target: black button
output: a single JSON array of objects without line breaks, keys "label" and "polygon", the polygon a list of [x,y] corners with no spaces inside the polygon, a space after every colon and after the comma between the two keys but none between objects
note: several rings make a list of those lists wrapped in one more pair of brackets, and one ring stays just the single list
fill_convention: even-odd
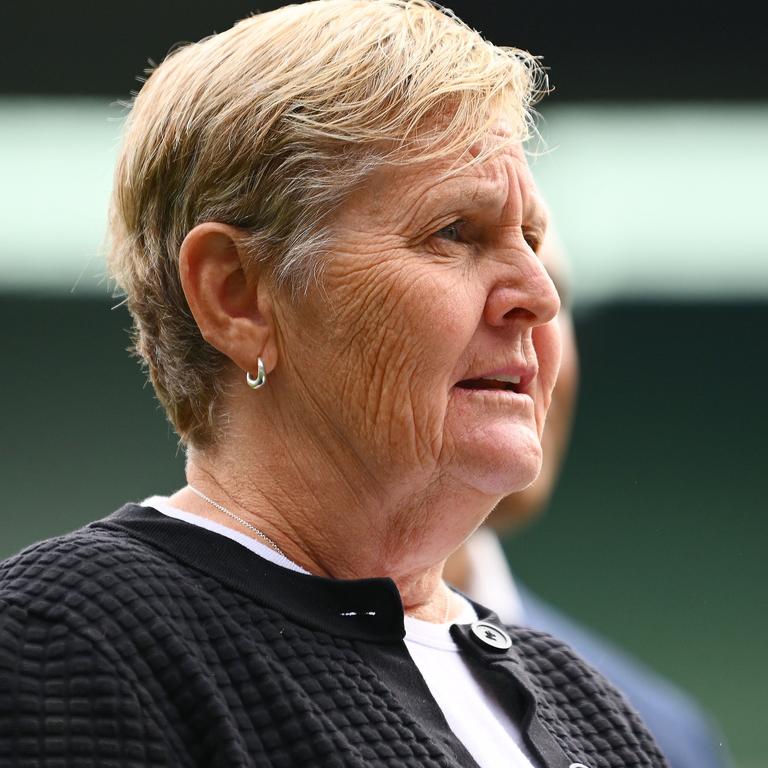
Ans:
[{"label": "black button", "polygon": [[496,651],[506,651],[511,647],[512,643],[510,636],[504,631],[490,622],[484,621],[476,621],[471,626],[471,630],[473,638],[487,649],[489,648]]}]

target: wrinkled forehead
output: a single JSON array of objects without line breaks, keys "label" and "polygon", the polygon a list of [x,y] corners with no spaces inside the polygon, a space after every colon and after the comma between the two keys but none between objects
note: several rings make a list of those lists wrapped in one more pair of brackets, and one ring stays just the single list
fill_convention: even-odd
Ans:
[{"label": "wrinkled forehead", "polygon": [[357,212],[363,211],[378,218],[402,219],[407,213],[417,215],[433,208],[480,209],[491,215],[495,212],[500,216],[526,222],[545,230],[548,217],[547,209],[538,192],[521,142],[500,126],[462,153],[424,162],[382,166],[372,173],[352,198]]},{"label": "wrinkled forehead", "polygon": [[462,159],[464,163],[456,175],[459,187],[473,188],[475,196],[488,199],[489,204],[495,200],[498,205],[516,205],[521,217],[529,221],[533,220],[544,228],[548,218],[548,210],[540,196],[528,163],[522,143],[501,123],[480,141],[473,145]]}]

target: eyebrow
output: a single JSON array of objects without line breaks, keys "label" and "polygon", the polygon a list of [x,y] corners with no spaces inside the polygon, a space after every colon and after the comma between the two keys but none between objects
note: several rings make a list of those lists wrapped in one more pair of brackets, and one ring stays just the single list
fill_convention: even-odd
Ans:
[{"label": "eyebrow", "polygon": [[434,214],[454,210],[459,214],[463,211],[472,211],[491,210],[495,213],[501,210],[507,201],[503,194],[498,188],[488,184],[473,184],[469,189],[467,184],[454,183],[447,188],[435,191],[431,194],[428,192],[421,201],[412,219],[413,223],[430,219]]},{"label": "eyebrow", "polygon": [[501,194],[492,186],[487,184],[473,184],[470,190],[467,185],[454,180],[454,183],[442,184],[436,189],[432,188],[420,200],[414,219],[419,219],[439,208],[445,209],[454,208],[458,209],[500,207],[504,204]]}]

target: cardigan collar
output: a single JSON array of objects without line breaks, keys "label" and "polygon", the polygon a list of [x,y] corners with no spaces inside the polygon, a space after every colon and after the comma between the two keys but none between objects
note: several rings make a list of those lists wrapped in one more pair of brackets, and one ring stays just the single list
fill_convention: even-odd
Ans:
[{"label": "cardigan collar", "polygon": [[400,642],[405,637],[403,604],[394,581],[388,578],[334,579],[300,573],[277,565],[230,539],[186,522],[165,516],[152,508],[129,503],[106,518],[90,525],[121,530],[248,596],[266,607],[276,610],[300,625],[350,639],[390,643]]}]

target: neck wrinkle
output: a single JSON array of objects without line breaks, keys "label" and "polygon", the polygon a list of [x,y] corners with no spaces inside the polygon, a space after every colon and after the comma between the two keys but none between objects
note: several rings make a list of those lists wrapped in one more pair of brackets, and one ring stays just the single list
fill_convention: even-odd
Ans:
[{"label": "neck wrinkle", "polygon": [[[191,451],[188,457],[186,472],[188,481],[216,501],[268,534],[289,557],[313,574],[333,578],[362,578],[395,575],[386,564],[385,542],[390,539],[383,523],[394,518],[381,500],[368,493],[354,492],[352,484],[331,465],[319,470],[320,462],[303,462],[292,452],[289,460],[279,465],[268,461],[256,462],[252,472],[242,472],[240,456],[231,458],[219,452],[215,454]],[[206,517],[216,519],[238,530],[242,530],[233,519],[219,514],[205,502],[193,496],[185,506],[192,505]],[[312,471],[303,471],[305,465],[314,467]],[[367,483],[359,482],[358,487],[365,488]]]},{"label": "neck wrinkle", "polygon": [[[333,457],[321,455],[310,441],[298,441],[304,448],[288,451],[286,435],[264,428],[261,440],[244,433],[237,439],[228,439],[223,447],[188,452],[187,479],[207,495],[263,531],[280,547],[288,558],[314,575],[340,579],[390,577],[398,586],[407,614],[442,624],[451,594],[442,579],[443,563],[456,544],[467,538],[491,506],[470,489],[456,486],[450,477],[432,478],[425,488],[412,488],[415,481],[391,480],[389,489],[373,482],[353,460],[342,472]],[[190,496],[178,499],[179,504],[238,531],[245,531],[237,522],[222,514],[187,490],[179,491]],[[356,481],[351,475],[354,468],[359,469]]]}]

